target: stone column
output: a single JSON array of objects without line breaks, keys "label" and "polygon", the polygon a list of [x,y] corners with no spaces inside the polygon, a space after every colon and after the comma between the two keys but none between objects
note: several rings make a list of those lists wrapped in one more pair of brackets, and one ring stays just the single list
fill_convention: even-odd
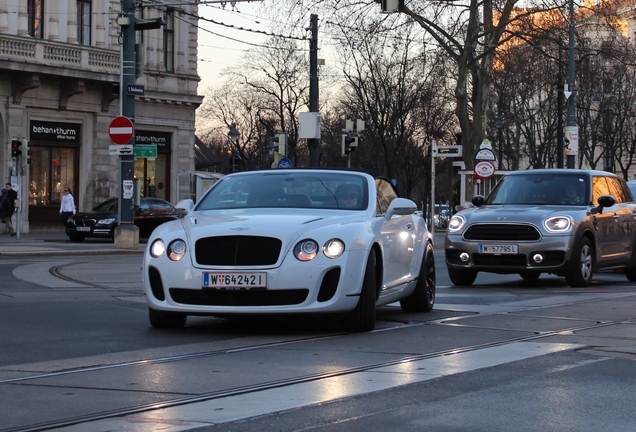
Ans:
[{"label": "stone column", "polygon": [[105,34],[106,28],[104,24],[104,20],[109,18],[108,15],[104,14],[104,2],[102,1],[92,2],[93,8],[93,15],[95,18],[96,23],[95,46],[98,47],[103,48],[106,46],[105,41]]},{"label": "stone column", "polygon": [[78,43],[77,34],[77,4],[76,0],[68,0],[68,10],[67,33],[67,42],[76,44]]},{"label": "stone column", "polygon": [[18,36],[24,37],[28,36],[28,17],[27,2],[23,1],[19,3],[18,20]]},{"label": "stone column", "polygon": [[58,0],[48,0],[45,4],[48,13],[46,14],[49,16],[48,27],[47,32],[48,30],[48,39],[52,41],[59,41],[59,19],[58,10],[59,12],[58,4]]}]

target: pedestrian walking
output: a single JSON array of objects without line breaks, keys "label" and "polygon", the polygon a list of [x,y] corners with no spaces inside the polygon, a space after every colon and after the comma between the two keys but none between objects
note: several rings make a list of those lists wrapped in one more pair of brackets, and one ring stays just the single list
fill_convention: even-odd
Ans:
[{"label": "pedestrian walking", "polygon": [[8,190],[4,187],[1,192],[0,199],[0,221],[4,224],[6,228],[6,232],[12,236],[17,235],[12,225],[11,220],[14,210],[14,201],[9,196]]},{"label": "pedestrian walking", "polygon": [[60,213],[62,220],[63,225],[66,226],[67,221],[70,216],[76,214],[76,209],[73,196],[70,189],[66,188],[63,193],[63,197],[61,203],[60,209]]},{"label": "pedestrian walking", "polygon": [[18,198],[18,195],[16,191],[12,188],[12,184],[9,182],[7,183],[6,184],[6,188],[8,192],[8,197],[15,209],[15,202]]}]

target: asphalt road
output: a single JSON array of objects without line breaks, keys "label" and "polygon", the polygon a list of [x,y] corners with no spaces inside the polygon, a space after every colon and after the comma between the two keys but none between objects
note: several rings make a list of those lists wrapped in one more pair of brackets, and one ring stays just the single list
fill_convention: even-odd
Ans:
[{"label": "asphalt road", "polygon": [[378,310],[378,331],[362,334],[347,334],[328,316],[258,320],[191,317],[185,330],[161,331],[150,328],[140,280],[141,255],[7,256],[0,257],[0,419],[0,431],[35,430],[96,431],[117,430],[142,431],[221,430],[225,431],[374,430],[491,431],[495,430],[570,431],[636,430],[634,382],[636,292],[622,274],[599,274],[589,289],[570,289],[561,278],[543,276],[537,281],[524,281],[514,276],[480,275],[471,288],[451,287],[438,249],[438,295],[435,309],[429,314],[405,314],[395,305]]}]

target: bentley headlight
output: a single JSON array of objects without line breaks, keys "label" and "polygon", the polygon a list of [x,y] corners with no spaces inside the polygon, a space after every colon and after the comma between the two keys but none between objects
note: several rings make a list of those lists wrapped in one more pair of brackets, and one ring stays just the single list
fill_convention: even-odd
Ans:
[{"label": "bentley headlight", "polygon": [[171,242],[168,247],[167,253],[169,258],[173,261],[178,261],[182,259],[185,254],[186,250],[186,245],[184,241],[180,239],[178,239]]},{"label": "bentley headlight", "polygon": [[570,230],[572,224],[570,218],[565,216],[557,216],[546,219],[544,222],[544,225],[548,232],[565,232]]},{"label": "bentley headlight", "polygon": [[314,240],[306,239],[296,244],[294,251],[294,255],[298,260],[303,261],[309,261],[314,259],[317,255],[319,248],[318,244]]},{"label": "bentley headlight", "polygon": [[459,215],[454,215],[451,219],[448,224],[448,229],[447,227],[448,232],[456,232],[462,229],[465,224],[465,220],[463,216]]},{"label": "bentley headlight", "polygon": [[332,239],[327,241],[323,247],[323,252],[326,257],[333,259],[340,257],[343,253],[345,249],[345,245],[343,241],[339,239]]},{"label": "bentley headlight", "polygon": [[101,224],[108,225],[113,223],[117,219],[113,218],[104,218],[106,219],[102,219],[98,220],[97,224]]},{"label": "bentley headlight", "polygon": [[150,253],[154,258],[158,258],[160,256],[164,253],[166,249],[163,240],[159,239],[157,239],[151,244],[150,249]]}]

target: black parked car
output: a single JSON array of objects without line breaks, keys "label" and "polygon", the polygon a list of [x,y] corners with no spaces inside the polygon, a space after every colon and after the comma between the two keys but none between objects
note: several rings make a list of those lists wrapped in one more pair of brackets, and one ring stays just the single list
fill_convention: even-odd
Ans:
[{"label": "black parked car", "polygon": [[[118,197],[106,201],[93,208],[93,212],[78,213],[68,219],[66,226],[66,233],[72,242],[81,242],[87,237],[93,237],[114,239],[114,231],[118,223]],[[179,219],[179,215],[176,208],[166,201],[158,198],[141,198],[140,205],[134,207],[134,223],[139,229],[139,236],[146,239],[158,225],[168,221]]]}]

